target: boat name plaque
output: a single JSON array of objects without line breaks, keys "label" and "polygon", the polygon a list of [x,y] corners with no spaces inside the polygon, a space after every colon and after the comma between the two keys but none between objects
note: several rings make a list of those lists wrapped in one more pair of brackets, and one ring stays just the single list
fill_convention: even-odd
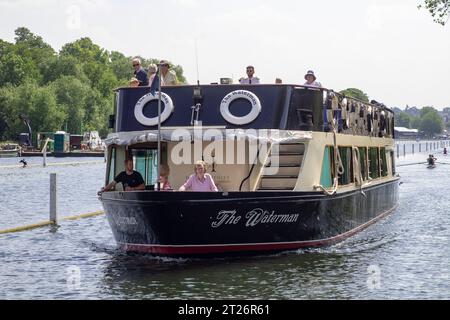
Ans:
[{"label": "boat name plaque", "polygon": [[234,225],[245,222],[245,227],[254,227],[260,224],[269,224],[292,223],[296,223],[299,217],[299,214],[277,214],[273,209],[272,211],[266,210],[260,208],[256,208],[248,212],[243,216],[236,214],[236,210],[223,210],[218,213],[215,219],[211,224],[212,228],[218,228],[225,225]]}]

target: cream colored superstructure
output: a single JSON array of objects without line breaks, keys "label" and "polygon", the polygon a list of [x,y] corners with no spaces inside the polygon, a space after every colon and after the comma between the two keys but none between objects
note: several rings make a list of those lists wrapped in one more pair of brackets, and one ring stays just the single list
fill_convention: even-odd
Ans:
[{"label": "cream colored superstructure", "polygon": [[[265,153],[259,156],[260,160],[253,164],[256,157],[255,150],[250,147],[249,141],[240,142],[236,140],[228,141],[222,141],[223,153],[214,150],[215,158],[208,157],[211,153],[211,141],[197,141],[197,145],[189,142],[185,146],[191,154],[187,163],[179,163],[179,141],[165,141],[166,151],[165,159],[170,169],[169,181],[175,191],[179,188],[193,172],[195,161],[201,160],[198,155],[199,148],[207,163],[207,172],[212,175],[220,191],[257,191],[264,192],[263,184],[272,185],[277,189],[288,191],[300,191],[309,192],[318,191],[317,187],[321,181],[322,163],[326,146],[333,146],[335,143],[334,132],[308,132],[304,134],[310,138],[298,139],[294,142],[282,142],[279,146],[289,151],[288,147],[301,152],[295,154],[290,158],[285,157],[292,167],[281,167],[277,175],[271,177],[266,175],[269,158],[273,155],[273,150],[278,141],[272,141],[266,145]],[[366,136],[343,134],[336,134],[336,143],[338,147],[373,147],[386,148],[388,175],[383,177],[364,182],[362,186],[354,182],[337,188],[337,193],[358,189],[367,185],[374,185],[394,179],[393,162],[388,160],[393,158],[390,153],[394,148],[394,140],[389,138],[378,138]],[[155,141],[122,145],[110,145],[116,149],[116,163],[114,177],[123,170],[123,162],[127,149],[138,148],[138,149],[155,148]],[[289,181],[289,186],[283,187],[283,181]]]}]

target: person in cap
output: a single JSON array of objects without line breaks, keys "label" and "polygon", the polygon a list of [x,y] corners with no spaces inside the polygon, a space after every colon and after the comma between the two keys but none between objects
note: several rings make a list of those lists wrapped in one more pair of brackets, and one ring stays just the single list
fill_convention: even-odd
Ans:
[{"label": "person in cap", "polygon": [[239,80],[240,84],[259,84],[260,82],[260,81],[258,77],[254,77],[254,67],[252,66],[247,66],[246,71],[248,77],[246,78],[242,78]]},{"label": "person in cap", "polygon": [[166,60],[161,60],[160,63],[162,83],[162,85],[169,86],[173,86],[178,85],[178,80],[176,74],[174,70],[168,70],[170,69],[170,65],[168,61]]},{"label": "person in cap", "polygon": [[149,84],[147,73],[142,67],[141,64],[141,60],[138,58],[136,58],[132,60],[132,63],[135,70],[134,72],[135,78],[139,81],[139,85],[137,86],[148,86]]},{"label": "person in cap", "polygon": [[315,76],[313,71],[312,70],[308,70],[306,74],[304,78],[305,78],[306,82],[303,84],[306,86],[318,87],[320,88],[322,87],[321,83],[316,81],[316,76]]}]

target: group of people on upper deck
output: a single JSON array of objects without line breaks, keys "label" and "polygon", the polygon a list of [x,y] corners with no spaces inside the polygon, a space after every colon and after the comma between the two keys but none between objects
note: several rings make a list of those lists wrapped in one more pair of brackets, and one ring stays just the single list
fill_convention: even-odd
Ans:
[{"label": "group of people on upper deck", "polygon": [[[254,67],[250,65],[246,67],[247,78],[240,78],[239,81],[240,84],[260,84],[260,80],[259,78],[254,76],[255,71]],[[306,81],[304,84],[306,86],[317,87],[321,88],[322,86],[320,82],[316,81],[316,77],[313,70],[308,70],[304,77]],[[278,84],[282,84],[282,80],[280,78],[276,78],[275,83]]]},{"label": "group of people on upper deck", "polygon": [[[156,64],[150,64],[146,70],[142,66],[141,60],[138,58],[134,58],[132,62],[134,69],[134,77],[130,81],[130,86],[134,87],[143,86],[151,86],[157,74],[157,68],[158,68]],[[170,86],[178,85],[179,83],[176,74],[174,70],[170,70],[170,66],[169,62],[165,60],[160,60],[159,64],[161,72],[161,85]]]},{"label": "group of people on upper deck", "polygon": [[[132,62],[134,69],[134,76],[130,81],[130,86],[134,87],[143,86],[151,86],[157,74],[158,65],[154,64],[150,64],[147,69],[143,69],[140,58],[134,58]],[[159,64],[161,72],[161,85],[168,86],[173,86],[179,84],[175,71],[170,69],[170,63],[166,60],[161,60]],[[260,79],[254,76],[255,70],[254,66],[249,65],[246,69],[247,78],[239,78],[239,84],[260,84]],[[308,86],[321,88],[322,86],[320,82],[316,81],[316,77],[313,70],[308,70],[304,77],[306,81],[303,85]],[[276,77],[275,84],[282,84],[282,80]]]}]

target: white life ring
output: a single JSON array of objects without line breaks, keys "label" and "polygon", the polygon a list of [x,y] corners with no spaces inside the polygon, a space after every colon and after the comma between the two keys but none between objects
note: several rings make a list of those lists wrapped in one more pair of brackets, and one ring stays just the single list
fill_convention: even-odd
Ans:
[{"label": "white life ring", "polygon": [[[227,122],[238,125],[242,125],[247,124],[255,120],[261,112],[262,108],[259,98],[253,93],[249,91],[245,90],[236,90],[226,95],[223,99],[220,106],[220,111],[222,116]],[[237,117],[231,114],[229,108],[231,103],[235,100],[241,98],[246,99],[251,103],[252,107],[251,111],[246,115],[241,117]]]},{"label": "white life ring", "polygon": [[[134,110],[134,114],[137,121],[143,125],[148,126],[154,126],[158,124],[158,116],[151,118],[146,117],[143,113],[143,109],[145,105],[149,102],[154,100],[158,100],[159,96],[157,91],[155,94],[149,93],[140,98],[136,104]],[[174,112],[174,106],[172,100],[170,96],[163,92],[161,95],[161,101],[164,105],[164,109],[161,114],[161,123],[167,120],[169,116]]]}]

